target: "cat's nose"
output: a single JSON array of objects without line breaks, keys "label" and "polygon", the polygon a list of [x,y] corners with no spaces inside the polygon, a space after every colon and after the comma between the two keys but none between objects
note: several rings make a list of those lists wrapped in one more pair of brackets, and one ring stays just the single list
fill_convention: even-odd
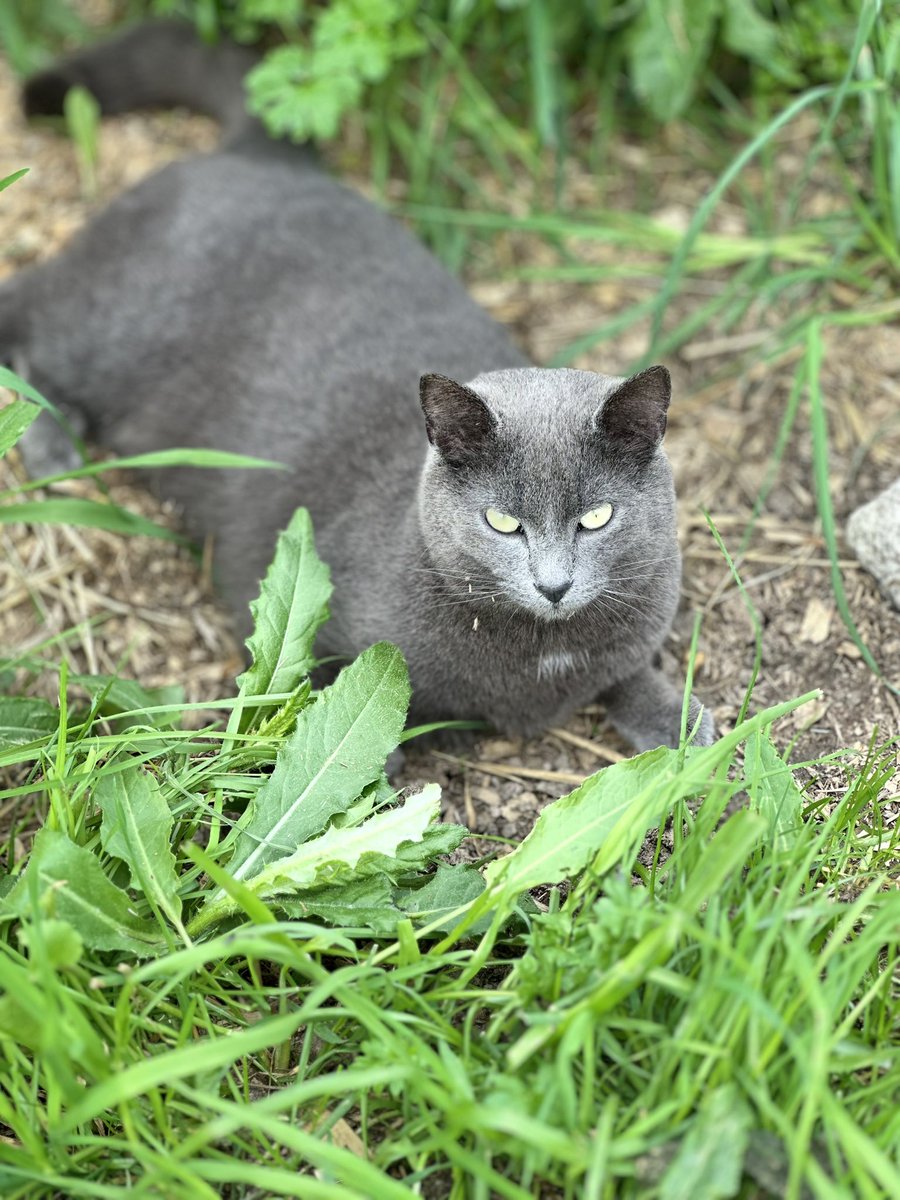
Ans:
[{"label": "cat's nose", "polygon": [[569,589],[572,583],[571,579],[551,584],[546,584],[536,583],[535,585],[538,591],[554,604],[559,602]]}]

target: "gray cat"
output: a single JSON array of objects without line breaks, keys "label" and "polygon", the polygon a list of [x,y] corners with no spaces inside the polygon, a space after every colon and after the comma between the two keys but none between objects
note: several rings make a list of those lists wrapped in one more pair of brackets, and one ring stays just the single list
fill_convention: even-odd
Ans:
[{"label": "gray cat", "polygon": [[[599,696],[618,729],[639,749],[678,742],[683,694],[652,665],[677,610],[680,575],[671,469],[661,447],[670,395],[669,373],[657,366],[629,379],[531,366],[506,333],[404,228],[323,172],[309,150],[271,143],[242,110],[240,80],[253,55],[235,47],[205,48],[179,23],[148,25],[61,63],[25,86],[26,112],[55,113],[74,82],[90,88],[106,113],[144,105],[188,104],[222,119],[226,136],[219,152],[170,165],[115,201],[58,257],[0,286],[0,358],[24,365],[32,382],[66,410],[84,416],[90,436],[123,455],[171,446],[210,446],[282,460],[291,472],[161,471],[153,485],[183,506],[191,532],[214,535],[220,588],[243,618],[271,557],[276,535],[300,503],[311,510],[320,551],[336,583],[331,615],[318,648],[322,655],[353,655],[382,637],[402,647],[414,682],[412,720],[479,717],[508,732],[532,735]],[[715,736],[710,716],[692,698],[690,712],[701,745]]]}]

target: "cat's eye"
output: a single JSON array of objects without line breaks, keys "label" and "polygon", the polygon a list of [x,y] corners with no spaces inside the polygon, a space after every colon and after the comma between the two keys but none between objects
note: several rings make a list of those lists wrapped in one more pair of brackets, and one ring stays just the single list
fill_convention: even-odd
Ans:
[{"label": "cat's eye", "polygon": [[611,503],[605,503],[586,513],[581,517],[579,523],[580,527],[589,530],[595,530],[603,527],[608,523],[613,513],[613,509]]},{"label": "cat's eye", "polygon": [[513,516],[501,512],[492,508],[488,508],[485,512],[485,518],[490,526],[498,532],[506,534],[511,534],[520,530],[521,526],[520,522]]}]

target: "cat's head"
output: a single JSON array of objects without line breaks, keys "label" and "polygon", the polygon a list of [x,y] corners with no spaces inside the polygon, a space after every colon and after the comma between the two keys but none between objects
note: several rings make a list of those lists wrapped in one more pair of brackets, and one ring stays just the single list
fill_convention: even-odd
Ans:
[{"label": "cat's head", "polygon": [[679,577],[680,561],[675,535],[675,498],[670,467],[661,447],[670,395],[669,373],[661,366],[626,379],[573,370],[531,368],[490,372],[463,385],[440,375],[424,375],[419,389],[431,448],[422,477],[419,496],[420,523],[430,557],[450,584],[465,584],[472,596],[509,603],[549,622],[589,610],[628,614],[656,592],[670,594]]}]

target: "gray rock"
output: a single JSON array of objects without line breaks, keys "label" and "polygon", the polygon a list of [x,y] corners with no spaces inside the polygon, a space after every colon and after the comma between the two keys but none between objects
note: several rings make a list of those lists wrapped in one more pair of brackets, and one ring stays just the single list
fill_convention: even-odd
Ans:
[{"label": "gray rock", "polygon": [[893,605],[900,611],[900,478],[887,489],[852,513],[847,524],[847,540],[862,566],[874,576]]}]

